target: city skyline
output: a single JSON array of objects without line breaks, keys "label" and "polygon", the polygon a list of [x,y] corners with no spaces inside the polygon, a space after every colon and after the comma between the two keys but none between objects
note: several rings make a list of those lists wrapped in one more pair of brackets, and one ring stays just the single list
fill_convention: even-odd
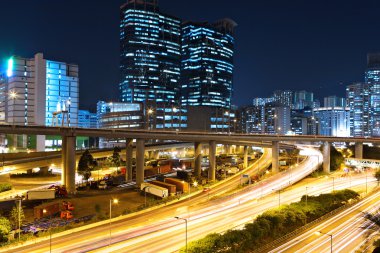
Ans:
[{"label": "city skyline", "polygon": [[[160,0],[160,8],[163,12],[180,17],[184,20],[205,21],[213,22],[221,18],[233,18],[238,24],[236,31],[236,46],[234,58],[235,63],[233,104],[242,105],[250,105],[253,97],[264,97],[278,89],[303,90],[306,85],[319,99],[330,95],[345,96],[345,86],[351,83],[363,81],[363,76],[366,66],[366,53],[380,50],[377,46],[380,36],[372,32],[380,24],[371,14],[380,8],[380,4],[370,0],[357,5],[352,1],[345,1],[343,5],[339,1],[326,5],[322,3],[312,5],[296,2],[287,8],[283,3],[251,3],[237,4],[232,8],[228,8],[229,2],[220,0],[217,5],[208,2],[176,3]],[[25,2],[20,6],[17,1],[4,1],[4,9],[18,8],[20,18],[5,27],[4,34],[8,34],[9,38],[0,42],[0,58],[3,60],[12,54],[31,57],[38,52],[43,52],[47,57],[81,65],[81,77],[80,90],[82,95],[81,108],[94,110],[96,102],[100,100],[118,100],[119,66],[119,6],[126,1],[117,0],[100,3],[91,2],[91,12],[88,11],[89,1],[68,1],[69,4],[61,5],[40,0],[37,4]],[[0,19],[5,23],[12,19],[13,13],[4,13]],[[27,21],[33,29],[23,28]],[[371,34],[371,40],[364,40],[360,38],[368,38]],[[33,15],[40,9],[39,16]]]}]

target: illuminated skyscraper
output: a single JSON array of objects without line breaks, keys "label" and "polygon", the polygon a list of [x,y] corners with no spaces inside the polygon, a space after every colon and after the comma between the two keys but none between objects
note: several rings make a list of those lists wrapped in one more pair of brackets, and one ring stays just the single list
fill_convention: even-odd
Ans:
[{"label": "illuminated skyscraper", "polygon": [[365,83],[369,85],[370,93],[370,104],[371,112],[370,123],[372,131],[372,136],[380,136],[380,53],[372,53],[367,55],[367,69],[365,73]]},{"label": "illuminated skyscraper", "polygon": [[182,88],[181,99],[183,105],[196,106],[204,106],[217,107],[229,109],[231,106],[231,101],[233,89],[233,73],[234,67],[233,63],[234,43],[233,31],[236,23],[229,19],[223,19],[213,24],[205,23],[185,22],[182,26],[182,63],[181,84]]},{"label": "illuminated skyscraper", "polygon": [[[53,126],[53,118],[58,126],[77,126],[78,120],[79,90],[79,82],[78,65],[44,59],[42,52],[37,54],[32,58],[25,58],[14,56],[8,60],[7,71],[0,78],[0,122],[3,123],[23,125],[42,125]],[[35,139],[24,135],[19,135],[8,144],[12,146],[24,148],[28,147],[33,149],[42,150],[47,146],[60,144],[54,140],[45,143],[45,136],[39,136]]]},{"label": "illuminated skyscraper", "polygon": [[346,91],[347,107],[349,107],[349,116],[350,136],[357,137],[367,137],[371,136],[371,131],[370,118],[371,114],[370,109],[370,89],[368,84],[360,83],[356,83],[351,85],[347,86]]},{"label": "illuminated skyscraper", "polygon": [[173,104],[177,104],[179,99],[180,59],[180,43],[181,23],[180,19],[159,12],[158,6],[156,0],[128,0],[125,4],[121,6],[120,43],[120,71],[121,75],[120,90],[120,97],[122,102],[162,103]]}]

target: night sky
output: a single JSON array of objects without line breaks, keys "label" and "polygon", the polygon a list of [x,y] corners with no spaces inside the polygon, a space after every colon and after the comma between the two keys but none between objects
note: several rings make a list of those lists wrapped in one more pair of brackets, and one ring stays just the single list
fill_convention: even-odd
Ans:
[{"label": "night sky", "polygon": [[[228,16],[237,22],[236,39],[234,85],[234,104],[240,105],[251,104],[252,98],[256,97],[269,96],[274,89],[312,90],[319,99],[329,95],[345,96],[345,85],[355,81],[362,81],[365,68],[367,52],[380,51],[380,1],[334,0],[325,1],[283,0],[272,1],[224,0],[160,0],[160,11],[188,20],[201,21],[214,21]],[[98,100],[118,100],[119,68],[119,7],[124,0],[0,0],[1,15],[0,59],[5,59],[11,55],[31,57],[37,52],[43,52],[46,59],[65,61],[79,64],[80,72],[80,100],[81,108],[95,110],[95,105]]]}]

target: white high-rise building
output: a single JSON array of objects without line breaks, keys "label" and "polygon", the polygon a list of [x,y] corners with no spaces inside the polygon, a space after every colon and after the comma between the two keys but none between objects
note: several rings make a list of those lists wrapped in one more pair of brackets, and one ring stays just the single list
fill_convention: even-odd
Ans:
[{"label": "white high-rise building", "polygon": [[[56,125],[73,126],[77,126],[78,120],[79,92],[79,84],[78,67],[77,65],[43,59],[43,53],[38,53],[32,58],[25,58],[14,56],[8,59],[6,72],[0,75],[0,123],[5,124],[30,125],[42,125],[51,126]],[[20,148],[27,148],[39,150],[44,150],[45,146],[45,136],[37,136],[35,140],[33,136],[17,135],[9,138],[7,143],[2,143],[11,147]],[[56,141],[53,145],[60,145]]]}]

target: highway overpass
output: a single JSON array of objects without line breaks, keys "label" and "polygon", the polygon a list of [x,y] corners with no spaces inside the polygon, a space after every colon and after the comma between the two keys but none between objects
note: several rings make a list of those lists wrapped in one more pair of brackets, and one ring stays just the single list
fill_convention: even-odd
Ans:
[{"label": "highway overpass", "polygon": [[75,170],[76,166],[75,151],[76,136],[102,137],[113,138],[122,138],[126,140],[127,179],[131,179],[132,173],[133,140],[136,140],[136,182],[139,186],[144,180],[144,166],[145,140],[166,140],[190,142],[194,143],[195,157],[195,173],[198,177],[201,172],[201,151],[203,143],[208,143],[209,147],[209,157],[210,165],[208,173],[208,177],[211,181],[215,180],[216,164],[216,143],[221,143],[226,142],[238,145],[244,145],[244,164],[246,164],[248,148],[249,145],[260,143],[264,145],[271,142],[272,154],[272,169],[275,173],[279,171],[279,143],[283,142],[298,143],[323,142],[323,168],[325,172],[330,172],[330,145],[334,142],[354,142],[356,158],[362,158],[362,154],[363,142],[368,142],[376,144],[380,143],[380,138],[340,137],[292,135],[235,134],[199,132],[177,131],[147,130],[117,129],[92,129],[68,127],[32,126],[16,125],[0,125],[0,133],[7,134],[50,135],[55,136],[62,136],[62,181],[66,186],[69,192],[75,192]]}]

